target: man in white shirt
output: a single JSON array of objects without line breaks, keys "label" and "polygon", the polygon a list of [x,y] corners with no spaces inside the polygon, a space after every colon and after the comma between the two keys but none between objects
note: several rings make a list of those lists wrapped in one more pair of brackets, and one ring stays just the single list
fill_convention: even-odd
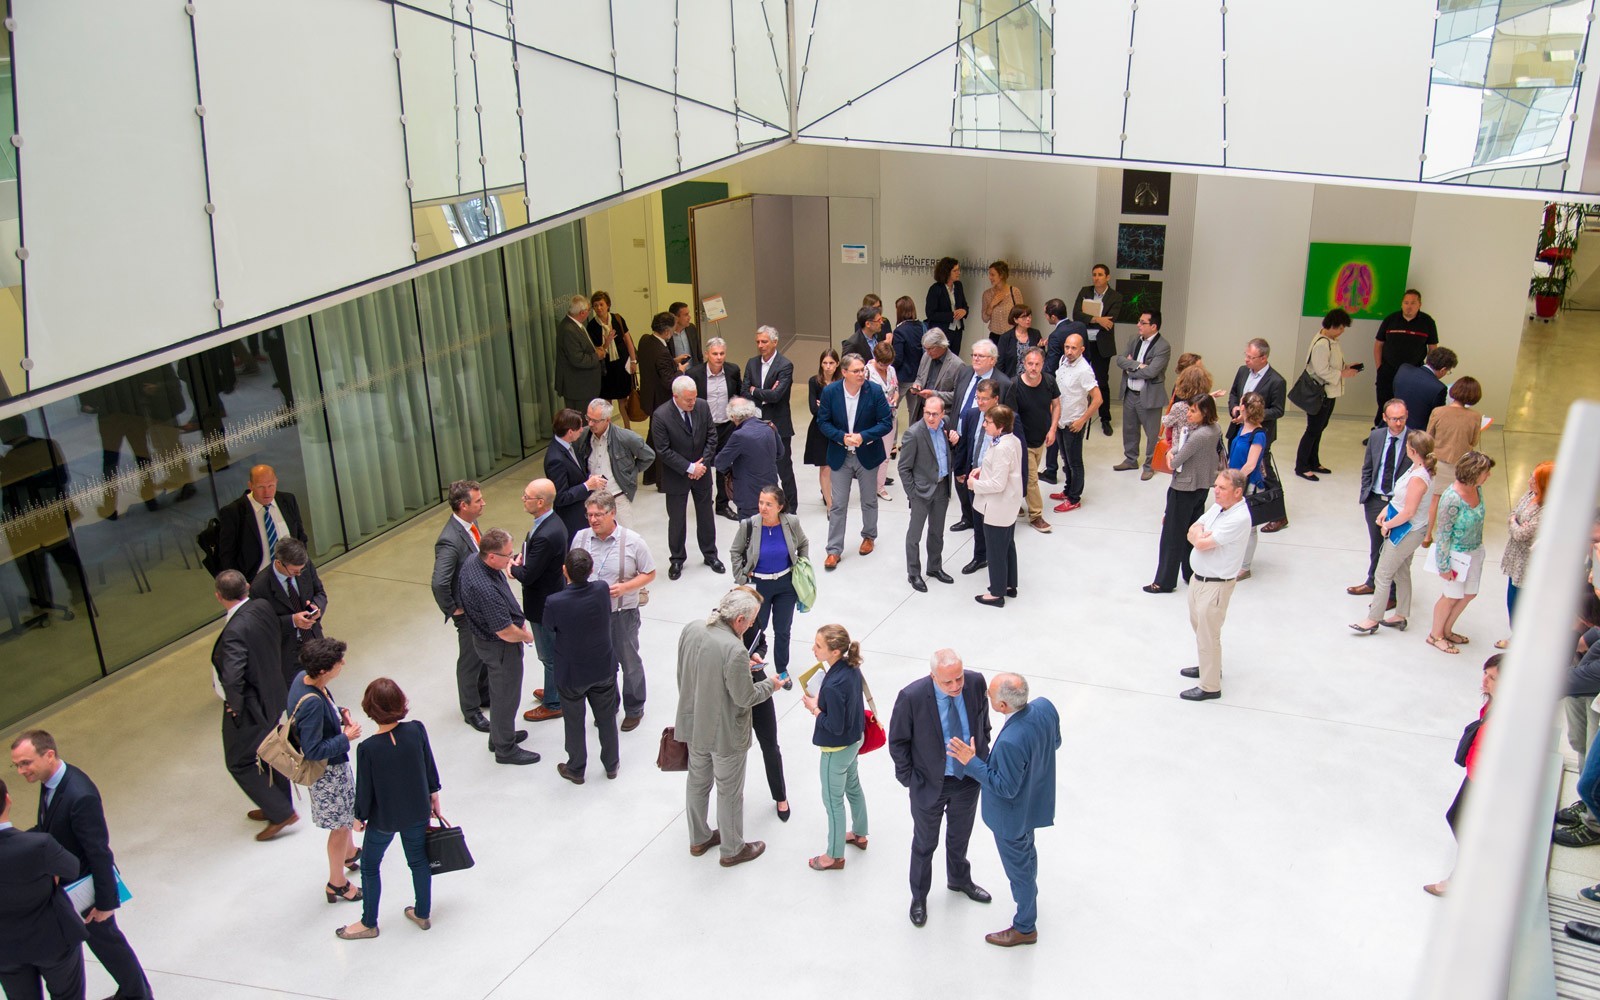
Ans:
[{"label": "man in white shirt", "polygon": [[586,502],[586,514],[590,527],[579,531],[572,540],[571,548],[587,550],[593,561],[593,580],[602,580],[610,586],[612,601],[611,628],[612,647],[622,673],[624,718],[620,730],[627,732],[637,728],[643,718],[646,695],[646,679],[640,651],[640,592],[656,578],[656,568],[647,544],[638,532],[618,526],[614,499],[606,493],[595,493]]},{"label": "man in white shirt", "polygon": [[848,353],[841,362],[842,377],[824,388],[816,418],[819,429],[828,442],[827,461],[832,471],[826,570],[836,569],[842,555],[852,486],[859,488],[863,521],[862,540],[858,553],[864,556],[873,552],[877,530],[877,469],[888,455],[881,439],[893,429],[893,413],[882,390],[867,380],[864,358]]},{"label": "man in white shirt", "polygon": [[1080,507],[1085,480],[1083,461],[1084,441],[1097,413],[1104,403],[1094,368],[1084,356],[1086,345],[1082,336],[1075,333],[1067,336],[1063,343],[1062,360],[1055,373],[1056,384],[1060,393],[1060,410],[1058,436],[1064,453],[1063,470],[1063,491],[1051,494],[1051,499],[1061,501],[1055,508],[1056,512],[1067,513]]},{"label": "man in white shirt", "polygon": [[1220,636],[1228,605],[1244,560],[1251,526],[1249,509],[1243,498],[1248,477],[1239,469],[1226,469],[1218,472],[1213,491],[1215,505],[1204,513],[1188,530],[1188,539],[1193,547],[1190,561],[1193,572],[1188,595],[1191,624],[1196,634],[1199,666],[1182,668],[1180,672],[1185,677],[1198,678],[1200,685],[1181,692],[1179,697],[1193,702],[1220,698],[1222,648]]}]

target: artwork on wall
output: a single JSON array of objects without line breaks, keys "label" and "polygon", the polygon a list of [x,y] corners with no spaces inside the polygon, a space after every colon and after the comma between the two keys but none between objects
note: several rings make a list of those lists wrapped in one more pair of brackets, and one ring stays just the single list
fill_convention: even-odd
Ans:
[{"label": "artwork on wall", "polygon": [[1143,271],[1159,271],[1164,270],[1165,226],[1160,224],[1140,224],[1120,223],[1118,229],[1116,268]]},{"label": "artwork on wall", "polygon": [[1153,310],[1159,310],[1161,306],[1162,282],[1158,280],[1134,279],[1119,279],[1114,282],[1116,290],[1122,295],[1122,306],[1115,320],[1119,323],[1137,323],[1141,313]]},{"label": "artwork on wall", "polygon": [[1124,170],[1121,212],[1126,215],[1168,215],[1171,189],[1171,174],[1166,172],[1134,170]]},{"label": "artwork on wall", "polygon": [[1320,317],[1335,308],[1345,309],[1355,319],[1381,319],[1399,308],[1406,286],[1411,248],[1404,245],[1382,245],[1327,243],[1311,243],[1309,249],[1302,315]]},{"label": "artwork on wall", "polygon": [[687,181],[666,188],[661,191],[667,279],[670,283],[689,284],[693,282],[693,271],[688,210],[697,205],[726,199],[729,193],[728,184],[720,182]]}]

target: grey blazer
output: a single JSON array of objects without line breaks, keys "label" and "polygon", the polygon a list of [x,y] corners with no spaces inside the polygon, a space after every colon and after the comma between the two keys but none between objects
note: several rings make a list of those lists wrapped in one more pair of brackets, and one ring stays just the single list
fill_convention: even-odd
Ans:
[{"label": "grey blazer", "polygon": [[1189,491],[1209,489],[1214,483],[1222,460],[1218,449],[1221,438],[1220,429],[1214,424],[1191,426],[1182,447],[1174,450],[1169,454],[1169,461],[1174,470],[1171,489]]},{"label": "grey blazer", "polygon": [[602,367],[587,330],[568,315],[559,323],[556,341],[554,387],[557,393],[567,399],[589,401],[600,394]]},{"label": "grey blazer", "polygon": [[[932,389],[944,400],[946,414],[950,413],[954,404],[956,386],[966,367],[959,357],[948,350],[940,362],[937,374],[932,374],[934,361],[927,353],[922,355],[914,381],[925,389]],[[908,411],[913,420],[919,420],[925,398],[907,393]],[[907,391],[909,387],[902,385],[902,391]]]},{"label": "grey blazer", "polygon": [[[1361,479],[1358,500],[1364,504],[1381,484],[1382,464],[1387,443],[1388,432],[1386,427],[1379,427],[1372,430],[1367,441],[1361,473]],[[1395,476],[1396,481],[1409,469],[1412,463],[1405,448],[1405,435],[1403,434],[1398,445]]]},{"label": "grey blazer", "polygon": [[1153,338],[1143,365],[1138,364],[1137,359],[1142,338],[1135,336],[1129,345],[1127,351],[1114,360],[1123,373],[1124,404],[1130,401],[1127,385],[1128,380],[1136,378],[1145,380],[1145,386],[1137,398],[1136,410],[1161,410],[1168,402],[1164,379],[1170,356],[1170,346],[1158,332]]},{"label": "grey blazer", "polygon": [[[750,572],[760,559],[761,533],[755,529],[761,518],[757,515],[740,521],[730,549],[730,559],[734,583],[742,585],[750,582]],[[780,512],[779,521],[788,550],[791,566],[801,557],[808,557],[809,543],[798,516]]]},{"label": "grey blazer", "polygon": [[926,501],[934,499],[941,491],[947,497],[950,489],[950,475],[954,466],[954,446],[947,445],[946,475],[941,479],[938,472],[937,456],[928,426],[920,419],[906,431],[901,444],[898,468],[909,498]]},{"label": "grey blazer", "polygon": [[[631,502],[635,497],[640,470],[648,468],[655,460],[655,451],[647,444],[642,436],[630,430],[612,424],[606,433],[611,472],[607,477]],[[592,434],[585,433],[580,436],[574,447],[574,454],[587,474],[592,449]]]},{"label": "grey blazer", "polygon": [[691,751],[743,757],[751,743],[752,707],[771,698],[776,685],[783,683],[777,676],[753,683],[749,663],[750,655],[739,636],[719,620],[712,625],[698,619],[683,627],[678,644],[677,677],[679,696],[674,724],[676,738],[688,745]]},{"label": "grey blazer", "polygon": [[477,547],[470,535],[463,530],[453,514],[447,520],[436,541],[434,565],[431,581],[431,589],[436,603],[448,621],[456,607],[463,607],[459,595],[459,578],[462,567],[476,557]]}]

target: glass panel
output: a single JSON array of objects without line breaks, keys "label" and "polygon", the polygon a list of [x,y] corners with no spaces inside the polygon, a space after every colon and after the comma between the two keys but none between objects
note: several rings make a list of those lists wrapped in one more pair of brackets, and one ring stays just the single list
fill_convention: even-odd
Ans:
[{"label": "glass panel", "polygon": [[[788,130],[786,12],[783,0],[757,0],[736,5],[733,10],[735,34],[735,67],[738,110]],[[619,65],[619,72],[627,72]]]},{"label": "glass panel", "polygon": [[0,420],[0,517],[0,600],[5,606],[0,636],[0,725],[7,725],[101,676],[74,522],[83,518],[63,448],[50,437],[41,414],[38,410]]},{"label": "glass panel", "polygon": [[415,279],[438,461],[439,489],[458,479],[482,479],[522,458],[522,443],[516,409],[515,372],[512,363],[505,292],[498,254],[487,253]]},{"label": "glass panel", "polygon": [[530,453],[549,439],[553,417],[563,404],[553,390],[554,349],[556,333],[566,297],[588,288],[581,223],[571,223],[507,246],[504,257],[511,305],[512,343],[516,362],[519,411],[525,449]]},{"label": "glass panel", "polygon": [[20,364],[25,352],[22,300],[22,265],[15,255],[20,243],[16,150],[9,140],[16,130],[13,97],[13,80],[8,47],[0,58],[0,401],[27,390],[26,375]]},{"label": "glass panel", "polygon": [[1053,101],[1048,99],[1053,77],[1053,33],[1046,15],[1032,2],[1017,6],[992,0],[963,0],[962,25],[967,34],[959,41],[959,97],[956,103],[954,145],[1038,151],[1050,151]]},{"label": "glass panel", "polygon": [[400,52],[400,80],[404,111],[406,145],[412,201],[418,206],[415,218],[419,260],[455,247],[442,207],[482,195],[483,177],[474,105],[476,101],[470,29],[398,7],[393,11]]}]

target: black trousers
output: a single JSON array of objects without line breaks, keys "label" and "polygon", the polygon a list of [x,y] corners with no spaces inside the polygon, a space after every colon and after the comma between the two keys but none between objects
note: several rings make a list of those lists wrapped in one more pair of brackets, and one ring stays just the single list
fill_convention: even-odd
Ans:
[{"label": "black trousers", "polygon": [[607,772],[616,771],[620,760],[617,715],[619,704],[617,681],[613,678],[582,688],[560,687],[568,771],[583,777],[587,761],[587,747],[585,730],[586,707],[593,711],[600,747],[600,761]]},{"label": "black trousers", "polygon": [[[752,708],[752,721],[753,731],[761,750],[769,789],[774,803],[787,800],[786,784],[783,771],[781,749],[778,742],[776,713],[772,698],[767,698]],[[752,671],[752,684],[768,679],[768,674],[765,670]]]},{"label": "black trousers", "polygon": [[973,507],[973,494],[964,484],[956,482],[956,492],[961,511],[961,519],[972,526],[974,542],[972,559],[982,561],[987,559],[987,543],[981,516],[976,513]]},{"label": "black trousers", "polygon": [[114,913],[105,920],[85,924],[88,935],[87,944],[91,952],[117,984],[117,997],[146,998],[153,996],[153,990],[136,955],[117,925]]},{"label": "black trousers", "polygon": [[938,845],[941,819],[945,820],[945,850],[948,886],[966,886],[972,883],[970,863],[967,858],[967,851],[979,801],[979,785],[974,779],[945,776],[938,798],[930,808],[922,809],[913,804],[911,808],[914,828],[911,851],[910,872],[911,895],[914,900],[925,900],[931,887],[932,856]]},{"label": "black trousers", "polygon": [[[1097,416],[1104,427],[1109,429],[1112,425],[1112,415],[1111,396],[1108,383],[1110,358],[1100,355],[1095,345],[1091,344],[1085,354],[1093,372],[1101,395],[1102,405]],[[1102,333],[1101,336],[1109,336],[1109,333]]]},{"label": "black trousers", "polygon": [[86,991],[83,952],[81,947],[75,944],[58,958],[45,964],[0,965],[0,986],[8,1000],[42,1000],[46,988],[52,1000],[83,1000]]},{"label": "black trousers", "polygon": [[280,823],[294,813],[288,780],[273,768],[259,768],[256,755],[262,741],[273,727],[271,723],[255,724],[236,719],[224,709],[222,713],[222,742],[224,761],[229,772],[241,790],[265,815],[268,822]]},{"label": "black trousers", "polygon": [[1175,589],[1181,569],[1186,581],[1191,574],[1189,559],[1192,548],[1186,533],[1204,511],[1208,490],[1204,489],[1188,491],[1169,488],[1159,546],[1158,563],[1154,583],[1162,589]]},{"label": "black trousers", "polygon": [[1057,468],[1058,454],[1063,474],[1063,492],[1069,502],[1076,503],[1081,501],[1085,480],[1083,461],[1083,443],[1094,423],[1092,419],[1086,421],[1082,430],[1074,434],[1068,427],[1058,428],[1054,446],[1046,451],[1046,472],[1053,475]]},{"label": "black trousers", "polygon": [[[730,495],[731,473],[719,472],[713,469],[710,473],[716,477],[715,496],[716,504],[719,508],[730,504]],[[717,438],[717,445],[719,452],[729,439],[735,428],[734,423],[730,422],[715,424],[714,428]]]},{"label": "black trousers", "polygon": [[983,524],[978,527],[985,539],[985,545],[988,562],[989,592],[990,597],[1005,597],[1006,588],[1016,588],[1018,579],[1016,559],[1015,532],[1015,521],[1002,526]]},{"label": "black trousers", "polygon": [[1313,472],[1322,465],[1320,457],[1320,444],[1323,433],[1334,411],[1338,399],[1331,397],[1325,400],[1323,406],[1314,413],[1308,413],[1306,427],[1298,446],[1295,469],[1296,473]]},{"label": "black trousers", "polygon": [[781,435],[781,448],[777,460],[780,482],[786,496],[786,512],[791,513],[798,513],[798,494],[793,465],[793,435]]},{"label": "black trousers", "polygon": [[716,558],[715,521],[711,477],[715,470],[711,470],[709,474],[691,482],[689,493],[666,495],[666,503],[669,520],[668,531],[669,553],[671,561],[679,563],[686,561],[686,516],[689,497],[693,494],[698,547],[705,558]]},{"label": "black trousers", "polygon": [[464,718],[469,717],[478,712],[490,702],[487,669],[475,648],[471,632],[464,614],[451,618],[457,632],[458,654],[456,669],[456,678],[459,708]]},{"label": "black trousers", "polygon": [[1383,426],[1383,407],[1393,396],[1393,381],[1397,368],[1391,369],[1380,366],[1375,374],[1376,397],[1377,405],[1373,426],[1378,427]]}]

